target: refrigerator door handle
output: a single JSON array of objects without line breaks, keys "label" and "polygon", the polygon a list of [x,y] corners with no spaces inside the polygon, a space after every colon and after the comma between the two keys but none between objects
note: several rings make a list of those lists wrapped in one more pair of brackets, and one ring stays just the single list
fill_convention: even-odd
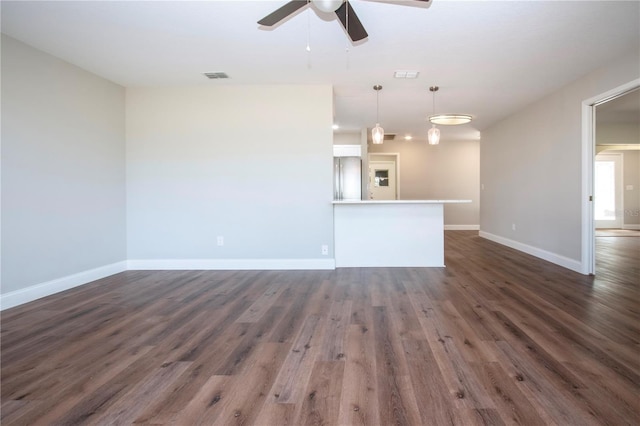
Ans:
[{"label": "refrigerator door handle", "polygon": [[339,177],[340,175],[339,184],[339,191],[340,191],[339,195],[339,199],[342,200],[343,198],[343,192],[344,190],[343,185],[344,187],[343,178],[343,164],[341,160],[340,160],[339,164],[340,170]]},{"label": "refrigerator door handle", "polygon": [[334,199],[336,200],[340,200],[341,198],[341,163],[339,158],[335,158],[334,163],[334,178],[335,182],[334,187]]}]

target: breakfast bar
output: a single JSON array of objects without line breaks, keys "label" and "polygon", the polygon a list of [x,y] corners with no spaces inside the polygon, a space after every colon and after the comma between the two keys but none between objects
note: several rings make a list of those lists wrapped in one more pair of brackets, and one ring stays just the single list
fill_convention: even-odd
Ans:
[{"label": "breakfast bar", "polygon": [[471,200],[340,200],[334,202],[334,227],[335,261],[336,267],[444,267],[444,203],[469,203]]}]

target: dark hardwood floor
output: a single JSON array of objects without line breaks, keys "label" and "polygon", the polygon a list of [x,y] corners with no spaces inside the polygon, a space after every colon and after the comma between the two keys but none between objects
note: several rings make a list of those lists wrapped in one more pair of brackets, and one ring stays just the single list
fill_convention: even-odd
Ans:
[{"label": "dark hardwood floor", "polygon": [[586,277],[478,237],[475,231],[446,232],[446,268],[348,268],[329,271],[129,271],[1,313],[1,421],[3,425],[99,424],[342,425],[473,425],[477,424],[568,425],[640,425],[640,238],[608,238],[597,243],[599,258],[597,277]]}]

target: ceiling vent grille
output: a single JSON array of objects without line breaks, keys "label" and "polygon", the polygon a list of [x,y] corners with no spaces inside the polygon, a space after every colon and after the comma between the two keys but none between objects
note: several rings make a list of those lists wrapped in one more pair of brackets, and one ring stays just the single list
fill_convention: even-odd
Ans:
[{"label": "ceiling vent grille", "polygon": [[390,141],[395,139],[396,138],[396,134],[390,133],[385,133],[384,136],[384,141]]},{"label": "ceiling vent grille", "polygon": [[204,73],[204,77],[205,76],[209,79],[228,79],[229,77],[226,73],[222,72],[207,72],[209,73]]}]

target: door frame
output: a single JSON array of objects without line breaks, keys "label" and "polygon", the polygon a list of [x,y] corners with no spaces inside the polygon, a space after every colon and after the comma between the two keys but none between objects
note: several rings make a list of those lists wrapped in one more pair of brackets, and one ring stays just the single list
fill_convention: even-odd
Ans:
[{"label": "door frame", "polygon": [[640,88],[640,78],[639,78],[588,99],[582,102],[582,182],[581,195],[582,199],[581,216],[581,274],[590,275],[595,275],[595,228],[593,206],[594,176],[595,148],[595,122],[596,106]]},{"label": "door frame", "polygon": [[[396,198],[397,200],[401,199],[400,186],[400,153],[380,152],[369,152],[367,156],[367,174],[369,177],[370,165],[371,162],[382,161],[386,160],[372,160],[371,156],[380,156],[395,157],[395,159],[389,161],[395,161],[396,193]],[[370,195],[369,178],[367,181],[367,199],[370,199],[369,193]]]}]

